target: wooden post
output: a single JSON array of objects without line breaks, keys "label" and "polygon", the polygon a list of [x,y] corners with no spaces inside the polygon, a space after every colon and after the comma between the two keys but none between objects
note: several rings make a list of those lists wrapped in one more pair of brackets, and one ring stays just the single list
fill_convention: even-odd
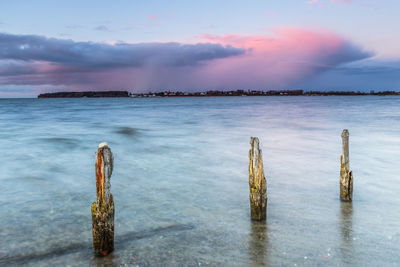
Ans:
[{"label": "wooden post", "polygon": [[349,163],[349,133],[347,129],[344,129],[341,136],[342,136],[342,145],[343,153],[340,158],[341,167],[340,170],[340,197],[342,201],[352,201],[353,185],[353,175],[351,170],[350,172]]},{"label": "wooden post", "polygon": [[249,178],[250,196],[251,218],[254,220],[266,220],[266,207],[267,203],[266,184],[266,180],[264,175],[262,157],[262,151],[259,147],[259,139],[256,137],[250,137],[250,142],[251,148],[249,151]]},{"label": "wooden post", "polygon": [[97,201],[92,204],[91,211],[92,215],[93,243],[95,254],[101,256],[106,256],[114,250],[114,206],[113,197],[110,191],[110,180],[113,169],[113,155],[107,143],[102,142],[99,146],[96,152],[96,161],[95,165],[96,181],[96,189]]}]

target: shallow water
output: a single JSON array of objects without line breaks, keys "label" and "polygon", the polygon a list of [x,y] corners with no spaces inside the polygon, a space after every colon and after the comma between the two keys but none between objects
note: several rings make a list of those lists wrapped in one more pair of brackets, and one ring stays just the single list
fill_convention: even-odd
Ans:
[{"label": "shallow water", "polygon": [[[183,266],[216,265],[232,266],[293,265],[321,266],[368,265],[400,265],[400,176],[400,96],[341,96],[337,97],[249,97],[118,99],[0,99],[0,189],[0,265],[85,266],[131,265],[148,266]],[[95,199],[94,152],[101,141],[107,141],[114,154],[114,170],[111,181],[115,204],[115,252],[105,258],[93,257],[90,206]],[[249,136],[259,136],[268,186],[267,223],[251,222],[249,213],[248,156]],[[354,203],[341,203],[339,199],[339,159],[341,152],[341,132],[346,127],[350,132],[350,166],[354,175]]]}]

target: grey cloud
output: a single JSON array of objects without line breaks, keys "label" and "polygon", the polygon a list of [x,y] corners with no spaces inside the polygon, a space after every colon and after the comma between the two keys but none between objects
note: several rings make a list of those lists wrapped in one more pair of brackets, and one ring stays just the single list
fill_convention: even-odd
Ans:
[{"label": "grey cloud", "polygon": [[64,37],[70,36],[73,34],[65,33],[60,33],[57,35]]},{"label": "grey cloud", "polygon": [[369,58],[373,56],[375,54],[372,52],[363,50],[363,49],[349,42],[348,42],[344,44],[343,43],[340,53],[327,58],[327,63],[335,66],[343,63],[352,62]]},{"label": "grey cloud", "polygon": [[357,62],[346,64],[346,65],[335,68],[334,71],[339,72],[345,75],[385,75],[396,74],[400,73],[400,61],[390,61],[366,60],[364,61]]},{"label": "grey cloud", "polygon": [[28,74],[32,74],[37,73],[38,67],[40,67],[35,64],[28,64],[20,63],[12,61],[8,61],[4,62],[0,62],[0,76],[14,76]]},{"label": "grey cloud", "polygon": [[195,65],[204,61],[240,55],[246,52],[242,49],[235,48],[231,46],[224,46],[217,44],[202,43],[198,44],[162,43],[140,43],[136,44],[120,43],[113,45],[103,43],[85,42],[76,42],[69,40],[50,38],[34,35],[13,35],[12,34],[0,34],[0,60],[31,61],[39,61],[46,62],[83,69],[108,69],[128,67],[141,67],[147,65],[176,66]]},{"label": "grey cloud", "polygon": [[69,25],[65,27],[68,29],[72,29],[73,30],[77,29],[82,28],[82,25]]},{"label": "grey cloud", "polygon": [[303,58],[303,62],[298,63],[308,64],[314,67],[317,71],[326,70],[337,68],[342,64],[346,64],[350,62],[355,62],[366,59],[371,58],[375,54],[372,52],[363,50],[362,48],[349,42],[343,42],[339,49],[332,51],[327,50],[323,47],[320,47],[320,49],[314,52],[312,56],[307,55],[307,57]]},{"label": "grey cloud", "polygon": [[301,84],[301,87],[312,90],[319,90],[323,89],[330,90],[336,90],[340,89],[345,90],[363,91],[376,90],[400,90],[400,61],[390,61],[374,60],[366,59],[368,60],[363,60],[340,65],[325,72]]},{"label": "grey cloud", "polygon": [[111,32],[111,31],[107,26],[103,25],[99,25],[99,26],[94,27],[94,30],[99,31],[107,32]]}]

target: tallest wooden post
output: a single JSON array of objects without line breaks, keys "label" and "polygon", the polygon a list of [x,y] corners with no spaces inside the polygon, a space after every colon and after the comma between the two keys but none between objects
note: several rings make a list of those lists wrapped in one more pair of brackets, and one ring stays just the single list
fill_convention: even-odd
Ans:
[{"label": "tallest wooden post", "polygon": [[110,180],[113,169],[113,155],[107,143],[101,143],[96,152],[96,161],[95,165],[96,181],[96,189],[97,201],[93,203],[91,208],[92,216],[93,238],[93,243],[95,254],[102,256],[106,256],[114,250],[114,206],[113,197],[110,191]]}]

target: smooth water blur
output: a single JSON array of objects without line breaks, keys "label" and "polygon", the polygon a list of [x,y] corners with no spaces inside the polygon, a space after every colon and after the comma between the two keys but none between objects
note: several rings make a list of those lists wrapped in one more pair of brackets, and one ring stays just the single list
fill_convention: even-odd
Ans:
[{"label": "smooth water blur", "polygon": [[[0,265],[95,266],[121,265],[168,266],[222,265],[226,266],[299,265],[372,265],[376,266],[400,264],[400,163],[400,96],[346,96],[342,97],[249,97],[118,99],[0,99],[0,208]],[[115,202],[115,252],[105,258],[93,257],[90,205],[95,199],[94,152],[101,141],[107,141],[114,154],[114,172],[111,178],[111,189]],[[268,187],[267,223],[251,222],[249,212],[248,155],[250,135],[260,138]],[[350,134],[350,166],[354,175],[354,203],[341,203],[339,199],[339,177],[341,146],[341,130],[348,127]]]}]

